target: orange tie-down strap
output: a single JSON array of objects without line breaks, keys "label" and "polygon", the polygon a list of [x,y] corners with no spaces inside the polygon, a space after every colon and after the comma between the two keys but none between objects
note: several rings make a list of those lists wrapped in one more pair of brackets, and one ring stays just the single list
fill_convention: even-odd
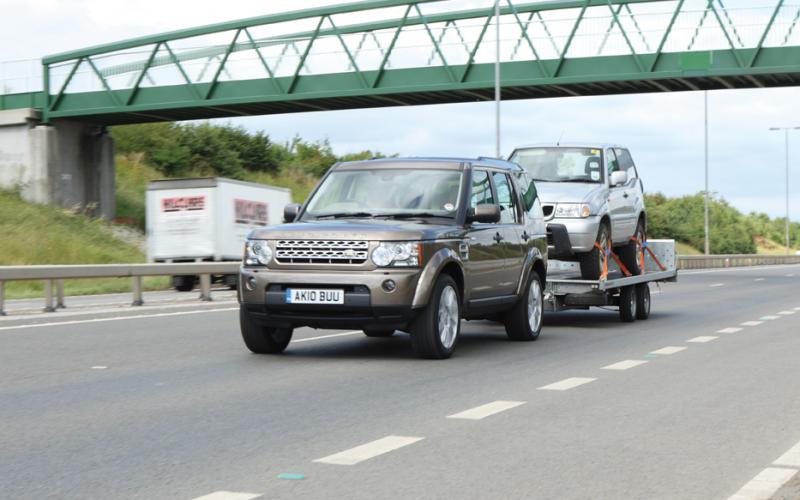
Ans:
[{"label": "orange tie-down strap", "polygon": [[608,257],[611,256],[615,261],[618,265],[620,269],[626,277],[631,277],[632,275],[625,265],[624,265],[619,257],[611,250],[611,245],[608,249],[603,249],[596,241],[594,246],[604,254],[604,258],[603,271],[600,278],[602,280],[606,279],[608,275]]}]

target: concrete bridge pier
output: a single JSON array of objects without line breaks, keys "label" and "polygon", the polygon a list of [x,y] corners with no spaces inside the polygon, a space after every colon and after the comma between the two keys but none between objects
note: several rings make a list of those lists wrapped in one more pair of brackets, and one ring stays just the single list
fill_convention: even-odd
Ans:
[{"label": "concrete bridge pier", "polygon": [[16,189],[26,201],[53,205],[82,212],[91,216],[112,219],[115,214],[115,175],[113,139],[104,127],[76,121],[57,120],[47,125],[40,124],[40,111],[32,109],[0,111],[0,189]]}]

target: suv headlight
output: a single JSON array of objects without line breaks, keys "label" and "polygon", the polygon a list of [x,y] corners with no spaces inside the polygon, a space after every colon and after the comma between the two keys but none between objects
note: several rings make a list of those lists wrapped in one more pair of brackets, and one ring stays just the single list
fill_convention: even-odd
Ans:
[{"label": "suv headlight", "polygon": [[421,242],[381,242],[372,252],[371,259],[374,264],[379,267],[419,267],[422,259]]},{"label": "suv headlight", "polygon": [[569,218],[585,218],[591,216],[591,210],[588,204],[564,203],[560,203],[556,205],[554,216],[556,217]]},{"label": "suv headlight", "polygon": [[264,265],[268,265],[272,260],[273,256],[273,252],[266,240],[247,240],[245,246],[245,265],[255,266]]}]

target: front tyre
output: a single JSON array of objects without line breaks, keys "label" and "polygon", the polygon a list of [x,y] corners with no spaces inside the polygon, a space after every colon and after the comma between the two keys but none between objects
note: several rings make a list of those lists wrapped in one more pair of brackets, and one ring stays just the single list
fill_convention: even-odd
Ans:
[{"label": "front tyre", "polygon": [[582,278],[586,280],[599,280],[603,272],[605,260],[605,249],[608,248],[610,239],[610,231],[607,224],[603,223],[599,226],[596,242],[603,250],[598,249],[596,245],[591,251],[580,255],[580,266]]},{"label": "front tyre", "polygon": [[243,340],[248,349],[252,352],[258,354],[278,354],[283,352],[290,342],[293,332],[291,328],[275,328],[262,326],[255,322],[246,311],[244,306],[240,306],[240,327]]},{"label": "front tyre", "polygon": [[450,357],[454,352],[460,331],[461,307],[459,289],[454,279],[446,273],[439,276],[434,286],[429,303],[418,315],[411,328],[411,337],[413,349],[419,357],[429,359],[445,359]]},{"label": "front tyre", "polygon": [[515,305],[506,315],[505,326],[508,338],[517,341],[535,341],[541,333],[544,306],[542,280],[537,271],[531,270],[525,290],[523,294]]}]

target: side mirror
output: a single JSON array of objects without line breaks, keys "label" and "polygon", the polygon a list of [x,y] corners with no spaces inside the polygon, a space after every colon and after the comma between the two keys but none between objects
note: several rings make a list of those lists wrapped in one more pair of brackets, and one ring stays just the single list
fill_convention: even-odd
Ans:
[{"label": "side mirror", "polygon": [[610,182],[611,186],[618,186],[626,184],[628,180],[627,172],[623,171],[616,171],[611,173]]},{"label": "side mirror", "polygon": [[283,220],[285,223],[289,223],[294,222],[300,212],[301,206],[300,204],[290,204],[286,205],[284,209]]},{"label": "side mirror", "polygon": [[526,212],[530,211],[533,207],[534,203],[538,196],[538,193],[534,181],[530,181],[527,192],[523,196],[524,208]]},{"label": "side mirror", "polygon": [[473,222],[490,224],[499,222],[501,219],[501,209],[499,205],[487,204],[480,204],[475,208],[470,210],[470,212],[467,217],[467,222],[472,223]]}]

